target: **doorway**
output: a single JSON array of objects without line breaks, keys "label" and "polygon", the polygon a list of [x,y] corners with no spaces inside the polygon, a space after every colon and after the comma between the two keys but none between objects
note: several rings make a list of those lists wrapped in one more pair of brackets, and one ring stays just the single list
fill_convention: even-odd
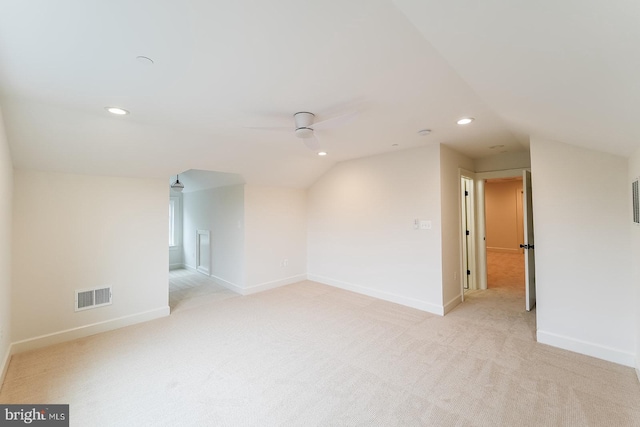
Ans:
[{"label": "doorway", "polygon": [[520,247],[524,240],[523,203],[523,181],[522,177],[486,179],[484,187],[485,194],[486,247],[487,255],[487,289],[502,289],[506,288],[524,294],[525,280],[524,255],[524,249]]},{"label": "doorway", "polygon": [[[515,286],[522,282],[510,280],[515,277],[520,278],[524,272],[524,294],[525,308],[528,312],[534,308],[536,299],[535,292],[535,262],[531,172],[526,169],[516,169],[475,174],[475,197],[476,226],[478,236],[476,250],[477,266],[476,281],[478,289],[487,289],[489,276],[487,268],[496,264],[512,278],[501,278],[509,281]],[[508,221],[511,225],[511,232],[515,232],[515,238],[511,235],[510,243],[506,244],[503,238],[491,240],[487,230],[486,184],[492,180],[501,180],[505,182],[521,182],[522,191],[521,195],[515,190],[508,195],[514,208],[510,219],[501,218],[501,222]],[[508,266],[507,254],[513,254],[512,266]],[[523,258],[523,265],[518,261]],[[494,279],[494,288],[496,284]]]}]

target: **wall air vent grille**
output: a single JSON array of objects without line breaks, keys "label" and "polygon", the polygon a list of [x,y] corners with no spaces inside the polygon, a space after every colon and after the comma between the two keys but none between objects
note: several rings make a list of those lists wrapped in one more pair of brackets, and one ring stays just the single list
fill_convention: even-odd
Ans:
[{"label": "wall air vent grille", "polygon": [[103,288],[99,288],[84,290],[76,290],[75,295],[75,311],[79,311],[94,308],[112,304],[112,291],[111,287],[105,287]]}]

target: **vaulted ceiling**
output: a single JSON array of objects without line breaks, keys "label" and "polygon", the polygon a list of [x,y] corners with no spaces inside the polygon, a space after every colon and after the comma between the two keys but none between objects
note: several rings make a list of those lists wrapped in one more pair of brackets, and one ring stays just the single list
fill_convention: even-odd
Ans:
[{"label": "vaulted ceiling", "polygon": [[[626,156],[640,145],[640,131],[634,116],[640,104],[640,86],[636,82],[640,69],[640,3],[629,1],[607,3],[595,0],[546,2],[516,1],[332,0],[317,2],[246,0],[224,1],[198,0],[60,0],[0,0],[0,102],[16,168],[91,174],[142,177],[164,177],[190,169],[238,173],[249,183],[305,188],[338,161],[442,142],[473,158],[528,149],[529,136],[542,137]],[[357,111],[354,119],[316,133],[328,156],[319,157],[294,136],[294,112],[313,111],[318,121]],[[106,106],[118,106],[131,112],[124,117],[106,113]],[[467,126],[456,125],[456,120],[469,115],[476,120]],[[272,126],[291,128],[282,132],[249,128]],[[432,130],[426,137],[417,133],[422,129]]]}]

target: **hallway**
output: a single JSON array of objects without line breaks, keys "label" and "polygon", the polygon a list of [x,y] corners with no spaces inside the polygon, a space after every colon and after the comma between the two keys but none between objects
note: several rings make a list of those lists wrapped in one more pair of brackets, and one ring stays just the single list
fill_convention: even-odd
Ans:
[{"label": "hallway", "polygon": [[503,288],[507,288],[517,292],[524,293],[525,268],[524,267],[524,254],[491,251],[487,251],[487,287],[490,289]]}]

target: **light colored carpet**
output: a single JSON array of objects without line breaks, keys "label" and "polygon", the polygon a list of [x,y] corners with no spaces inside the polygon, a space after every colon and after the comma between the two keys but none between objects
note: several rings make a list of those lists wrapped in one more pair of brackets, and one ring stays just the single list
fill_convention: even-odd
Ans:
[{"label": "light colored carpet", "polygon": [[523,311],[520,294],[507,288],[469,292],[466,302],[445,317],[441,317],[308,281],[245,297],[228,297],[178,311],[166,318],[14,356],[0,398],[3,403],[70,403],[72,426],[302,426],[329,425],[540,426],[613,426],[640,425],[640,386],[632,369],[535,343],[535,314]]},{"label": "light colored carpet", "polygon": [[207,276],[184,269],[176,269],[169,272],[170,281],[169,284],[169,302],[171,313],[173,313],[196,306],[236,296],[239,295],[216,283]]}]

